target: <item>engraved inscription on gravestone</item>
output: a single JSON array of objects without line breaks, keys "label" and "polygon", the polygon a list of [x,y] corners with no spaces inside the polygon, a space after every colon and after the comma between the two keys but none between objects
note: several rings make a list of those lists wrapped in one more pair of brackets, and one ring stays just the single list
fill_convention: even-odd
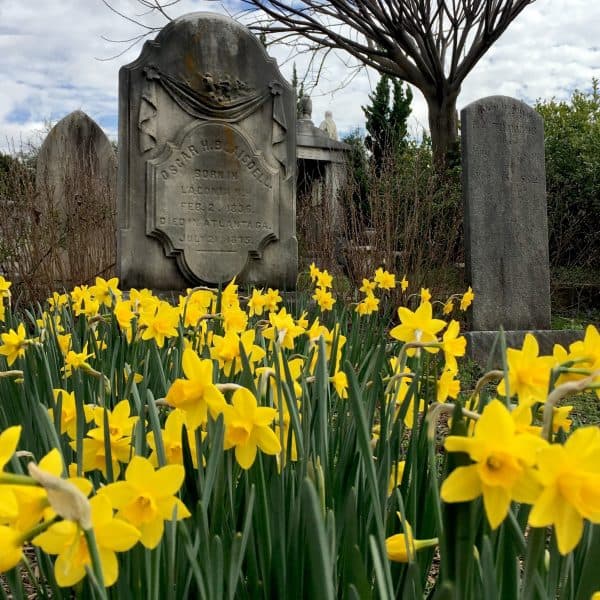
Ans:
[{"label": "engraved inscription on gravestone", "polygon": [[291,289],[295,284],[297,272],[297,245],[295,230],[296,109],[293,89],[282,77],[274,60],[268,57],[259,41],[242,26],[225,16],[208,13],[196,13],[174,20],[162,30],[154,41],[147,42],[138,60],[120,69],[120,92],[119,239],[119,270],[123,286],[175,290],[199,283],[222,284],[234,278],[240,283],[266,284]]},{"label": "engraved inscription on gravestone", "polygon": [[472,314],[472,328],[476,330],[496,330],[503,326],[505,330],[546,329],[550,324],[550,287],[545,176],[543,119],[534,109],[519,101],[505,96],[493,96],[470,104],[462,111],[463,191],[465,203],[465,247],[467,274],[476,296]]},{"label": "engraved inscription on gravestone", "polygon": [[278,213],[274,207],[273,188],[277,181],[277,171],[267,164],[245,136],[227,124],[199,122],[184,130],[176,144],[168,144],[158,157],[148,162],[147,179],[147,233],[163,240],[169,254],[178,257],[179,266],[186,275],[208,281],[214,278],[223,281],[230,279],[242,270],[249,254],[259,259],[261,251],[267,243],[278,237]]}]

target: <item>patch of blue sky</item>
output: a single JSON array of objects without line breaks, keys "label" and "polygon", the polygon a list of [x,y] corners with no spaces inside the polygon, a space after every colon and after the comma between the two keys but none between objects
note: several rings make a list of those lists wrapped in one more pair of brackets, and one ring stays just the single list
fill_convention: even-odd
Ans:
[{"label": "patch of blue sky", "polygon": [[27,123],[30,119],[32,115],[31,111],[27,108],[21,106],[17,106],[10,111],[5,117],[4,120],[9,123],[16,124],[23,124]]},{"label": "patch of blue sky", "polygon": [[118,123],[118,119],[116,114],[108,114],[104,115],[100,115],[97,119],[99,126],[105,130],[116,130]]}]

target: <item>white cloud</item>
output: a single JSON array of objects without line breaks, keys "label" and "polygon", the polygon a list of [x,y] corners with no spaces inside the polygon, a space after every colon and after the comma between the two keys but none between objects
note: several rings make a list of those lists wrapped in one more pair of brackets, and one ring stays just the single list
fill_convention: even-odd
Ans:
[{"label": "white cloud", "polygon": [[[82,109],[99,122],[113,138],[116,134],[119,66],[135,60],[141,49],[140,43],[115,60],[99,61],[121,51],[125,47],[102,40],[102,36],[125,40],[140,32],[139,28],[109,11],[100,0],[51,0],[39,1],[0,0],[0,150],[7,149],[7,139],[26,140],[43,128],[47,120],[57,121],[73,109]],[[600,3],[583,0],[539,0],[524,11],[466,79],[459,101],[459,108],[480,97],[496,94],[511,95],[532,103],[539,98],[567,98],[575,88],[586,89],[590,87],[592,77],[600,72],[600,44],[597,38],[597,25],[600,21]],[[317,87],[312,91],[314,120],[318,125],[326,110],[332,110],[340,132],[364,126],[364,117],[361,106],[368,103],[368,95],[377,82],[378,74],[364,69],[340,90],[340,84],[354,74],[341,57],[329,60]],[[183,0],[171,9],[174,16],[197,10],[224,11],[223,7],[209,0]],[[426,104],[420,93],[415,90],[411,130],[416,133],[427,124]],[[285,77],[291,78],[293,60],[288,51],[274,50]],[[132,16],[139,15],[140,10],[136,0],[114,0],[114,7]],[[302,54],[295,58],[300,75],[307,64],[308,57]],[[152,23],[159,26],[163,21],[156,15]]]}]

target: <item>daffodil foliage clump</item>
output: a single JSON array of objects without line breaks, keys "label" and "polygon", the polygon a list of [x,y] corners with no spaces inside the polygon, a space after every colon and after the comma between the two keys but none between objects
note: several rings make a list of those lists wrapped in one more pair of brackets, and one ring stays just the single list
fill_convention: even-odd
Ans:
[{"label": "daffodil foliage clump", "polygon": [[[220,291],[197,288],[170,303],[146,290],[118,290],[118,280],[102,280],[49,298],[46,305],[17,317],[10,308],[10,283],[0,277],[0,565],[2,594],[46,598],[303,598],[549,598],[588,599],[600,589],[600,427],[573,427],[564,400],[571,394],[600,388],[600,334],[590,325],[583,340],[541,357],[535,337],[528,335],[521,349],[507,349],[504,370],[488,372],[478,383],[461,390],[460,371],[467,341],[460,334],[459,318],[473,301],[473,291],[436,302],[426,289],[411,294],[407,280],[381,268],[357,290],[354,304],[345,306],[333,293],[331,274],[311,266],[314,294],[296,294],[287,307],[277,289],[240,291],[234,281]],[[389,310],[389,290],[399,286],[405,305]]]}]

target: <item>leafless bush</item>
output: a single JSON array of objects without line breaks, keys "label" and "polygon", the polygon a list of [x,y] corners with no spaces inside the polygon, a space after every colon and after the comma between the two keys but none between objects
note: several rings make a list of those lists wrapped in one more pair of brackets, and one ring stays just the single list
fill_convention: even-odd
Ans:
[{"label": "leafless bush", "polygon": [[116,258],[116,205],[113,188],[101,182],[91,165],[82,161],[64,181],[58,198],[52,185],[46,180],[36,182],[35,172],[30,161],[9,159],[0,175],[0,269],[5,276],[13,281],[15,300],[29,303],[44,299],[52,290],[68,289],[77,284],[93,281],[96,275],[107,277],[114,273]]},{"label": "leafless bush", "polygon": [[340,220],[332,219],[332,199],[327,197],[328,190],[323,190],[323,199],[316,203],[299,197],[298,225],[301,257],[307,262],[314,258],[322,268],[326,267],[335,272],[343,270],[354,284],[360,284],[363,277],[371,277],[379,265],[402,277],[405,273],[411,284],[411,291],[418,292],[421,286],[429,287],[433,293],[443,294],[449,291],[461,291],[464,284],[461,266],[463,258],[462,222],[463,214],[460,187],[460,174],[458,169],[440,175],[433,167],[431,151],[427,146],[414,144],[401,154],[386,156],[379,174],[369,169],[366,187],[350,169],[338,198],[338,204],[342,207]]}]

